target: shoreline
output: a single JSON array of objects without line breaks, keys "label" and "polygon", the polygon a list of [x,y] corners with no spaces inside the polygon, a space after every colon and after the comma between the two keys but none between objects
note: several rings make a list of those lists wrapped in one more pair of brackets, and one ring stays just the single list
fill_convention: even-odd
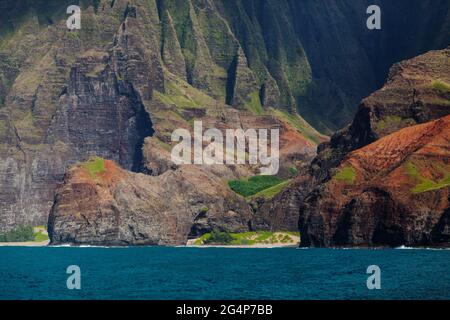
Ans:
[{"label": "shoreline", "polygon": [[287,244],[278,243],[274,244],[264,244],[242,245],[226,245],[222,244],[200,245],[196,245],[188,242],[186,245],[160,246],[117,246],[81,245],[61,244],[63,245],[50,245],[50,240],[39,242],[0,242],[0,247],[57,247],[80,248],[124,248],[153,247],[191,248],[218,248],[241,249],[273,249],[282,248],[305,249],[305,250],[312,249],[322,249],[345,250],[450,250],[450,246],[424,247],[426,246],[409,247],[405,246],[393,247],[363,247],[359,246],[351,247],[330,247],[324,248],[304,247],[300,247],[299,243],[295,244],[291,243]]},{"label": "shoreline", "polygon": [[84,245],[80,245],[76,246],[68,244],[66,245],[58,245],[50,246],[48,240],[43,242],[6,242],[0,243],[0,247],[27,247],[31,248],[33,247],[37,248],[48,247],[59,248],[63,247],[70,248],[100,248],[111,249],[118,248],[116,249],[131,248],[186,248],[193,249],[191,248],[200,249],[216,248],[235,249],[282,249],[287,248],[303,250],[320,249],[343,250],[421,250],[444,251],[450,250],[450,247],[391,247],[332,247],[324,248],[302,247],[298,245],[265,245],[267,244],[259,245],[190,245],[168,246],[106,246]]},{"label": "shoreline", "polygon": [[222,245],[219,244],[215,245],[187,245],[183,247],[190,248],[232,248],[245,249],[249,249],[253,248],[260,249],[283,248],[298,248],[299,244],[266,244],[244,245]]},{"label": "shoreline", "polygon": [[[219,245],[221,244],[213,245],[194,245],[186,244],[188,245],[172,246],[167,247],[186,248],[232,248],[249,249],[253,248],[258,249],[284,248],[297,248],[300,246],[297,244],[266,244],[244,245]],[[45,241],[41,242],[6,242],[0,243],[0,247],[49,247],[49,241]],[[104,246],[82,245],[78,245],[76,246],[68,244],[66,245],[57,245],[52,247],[87,248],[122,248],[145,247],[156,247],[154,246],[126,246],[122,247],[112,246]]]},{"label": "shoreline", "polygon": [[48,246],[49,242],[47,239],[46,241],[38,242],[0,242],[0,247],[44,247]]}]

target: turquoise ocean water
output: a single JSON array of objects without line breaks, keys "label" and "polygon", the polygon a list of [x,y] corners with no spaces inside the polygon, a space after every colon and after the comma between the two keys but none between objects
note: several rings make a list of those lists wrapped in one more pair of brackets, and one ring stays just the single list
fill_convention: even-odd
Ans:
[{"label": "turquoise ocean water", "polygon": [[[0,299],[199,299],[418,299],[450,299],[450,250],[397,249],[393,250],[297,249],[293,248],[273,249],[191,248],[87,248],[52,247],[31,248],[19,247],[0,247]],[[81,270],[81,290],[68,290],[66,284],[67,277],[66,270],[69,265],[78,265]],[[368,290],[366,284],[368,276],[366,270],[369,265],[378,265],[381,269],[381,290]]]}]

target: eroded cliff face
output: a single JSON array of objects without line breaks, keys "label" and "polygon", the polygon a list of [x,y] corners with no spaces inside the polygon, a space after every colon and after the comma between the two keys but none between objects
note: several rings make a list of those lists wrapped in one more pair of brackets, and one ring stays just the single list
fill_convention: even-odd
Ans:
[{"label": "eroded cliff face", "polygon": [[211,228],[233,232],[244,232],[248,230],[252,217],[251,212],[246,202],[227,189],[222,188],[222,182],[218,176],[200,167],[181,167],[175,171],[170,170],[158,176],[151,176],[133,173],[123,170],[112,161],[96,158],[70,170],[65,177],[64,183],[58,190],[49,220],[49,234],[52,244],[81,244],[122,246],[127,245],[185,245],[189,237],[205,226],[209,232]]},{"label": "eroded cliff face", "polygon": [[300,205],[300,230],[302,237],[302,246],[418,246],[450,246],[448,217],[450,186],[450,153],[449,149],[450,127],[450,115],[431,122],[402,129],[348,155],[338,168],[337,174],[306,197],[304,203]]},{"label": "eroded cliff face", "polygon": [[[205,129],[253,128],[280,129],[282,164],[281,172],[285,172],[297,161],[309,161],[314,156],[317,143],[326,140],[295,112],[291,113],[277,105],[278,93],[270,93],[268,85],[265,103],[261,100],[257,83],[241,45],[211,2],[206,2],[209,14],[203,17],[202,2],[182,1],[178,2],[132,1],[97,2],[95,6],[83,2],[82,29],[78,31],[67,31],[64,3],[40,3],[33,6],[20,2],[3,4],[17,19],[2,23],[1,62],[0,92],[1,96],[0,123],[1,158],[0,169],[1,202],[0,207],[0,230],[4,231],[19,225],[41,225],[46,223],[54,200],[54,192],[68,168],[93,156],[113,160],[125,169],[157,176],[179,169],[168,161],[172,145],[171,134],[177,127],[192,131],[193,120],[203,121]],[[226,180],[257,174],[258,167],[240,166],[236,168],[208,168],[211,175],[222,176],[220,188],[227,189]],[[205,24],[214,25],[217,21],[221,22],[217,28],[226,32],[227,42],[217,44]],[[189,38],[185,39],[179,25],[186,22],[190,27]],[[196,222],[200,229],[209,230],[215,223]],[[229,96],[232,101],[232,106],[224,104]],[[175,179],[183,179],[178,174]]]},{"label": "eroded cliff face", "polygon": [[317,157],[301,171],[293,186],[275,198],[265,209],[266,220],[288,208],[300,213],[299,223],[303,246],[394,246],[398,245],[425,246],[448,246],[448,194],[449,190],[448,141],[450,62],[450,49],[430,52],[395,65],[391,69],[389,77],[384,87],[363,100],[352,124],[334,135],[330,141],[319,146]]},{"label": "eroded cliff face", "polygon": [[[327,133],[343,127],[351,120],[358,102],[383,84],[389,69],[393,63],[416,56],[431,49],[441,49],[447,46],[450,40],[449,2],[445,0],[407,1],[342,1],[310,0],[304,1],[286,0],[282,1],[272,0],[229,1],[217,0],[153,0],[147,3],[141,1],[129,2],[131,8],[136,7],[145,22],[137,32],[145,30],[143,46],[147,48],[150,33],[156,41],[162,60],[169,71],[212,96],[230,104],[239,99],[249,102],[252,95],[259,94],[263,105],[297,110],[314,126]],[[71,1],[28,2],[7,0],[2,2],[0,30],[5,47],[13,46],[19,65],[35,48],[29,48],[35,35],[49,27],[53,30],[65,16],[65,10]],[[120,1],[86,1],[81,1],[86,29],[81,38],[83,44],[96,45],[110,41],[125,15],[135,15],[135,9],[127,9],[127,3]],[[367,6],[378,3],[382,10],[382,30],[373,31],[366,28]],[[14,75],[14,58],[1,69],[7,75],[0,80],[1,93]],[[18,46],[10,44],[9,38],[20,30],[21,36]],[[56,34],[49,39],[40,40],[61,40]],[[27,33],[28,40],[21,38]]]},{"label": "eroded cliff face", "polygon": [[[180,179],[179,168],[168,161],[171,147],[171,134],[176,127],[191,130],[194,120],[202,120],[205,128],[279,128],[281,132],[281,175],[286,175],[290,167],[305,165],[314,157],[317,144],[327,140],[301,117],[302,114],[325,133],[344,124],[352,117],[354,103],[377,87],[390,64],[398,59],[448,44],[448,1],[422,1],[418,4],[380,2],[386,9],[386,27],[380,32],[369,32],[365,26],[367,3],[356,4],[339,1],[304,1],[153,0],[79,1],[82,8],[82,29],[70,32],[66,27],[68,1],[44,1],[34,3],[7,0],[1,2],[0,22],[0,232],[22,224],[40,225],[46,223],[56,189],[68,168],[95,155],[115,161],[123,168],[157,177],[171,174]],[[274,209],[275,215],[265,213],[250,220],[262,228],[292,229],[297,212]],[[237,166],[229,168],[209,167],[207,176],[222,177],[220,188],[227,188],[225,180],[258,174],[258,167]],[[210,230],[214,223],[208,217],[194,222],[194,233]],[[405,18],[397,24],[396,16],[388,12],[405,12]],[[56,216],[64,217],[65,213],[58,207]],[[413,42],[403,32],[416,36]],[[264,207],[272,209],[274,203],[265,203]],[[217,193],[229,201],[228,194]],[[296,199],[287,208],[295,208]],[[385,56],[379,52],[392,52]],[[159,183],[154,179],[147,182]]]},{"label": "eroded cliff face", "polygon": [[[307,88],[306,94],[297,99],[299,111],[305,119],[323,132],[331,133],[346,126],[354,117],[358,105],[361,100],[383,86],[389,70],[394,63],[413,58],[430,50],[446,48],[450,43],[450,24],[449,17],[450,3],[446,1],[410,1],[406,0],[392,1],[316,1],[312,0],[302,1],[291,0],[291,7],[297,18],[294,21],[295,29],[306,53],[312,70],[313,81]],[[381,30],[374,31],[366,28],[367,7],[374,4],[379,5],[381,9],[382,21]]]},{"label": "eroded cliff face", "polygon": [[[450,48],[442,50],[431,51],[418,57],[395,64],[391,69],[387,80],[382,89],[375,92],[361,102],[359,109],[352,123],[332,136],[330,141],[319,146],[318,155],[313,161],[310,169],[312,174],[320,180],[329,179],[334,173],[333,169],[337,166],[348,153],[365,146],[387,135],[406,127],[430,121],[444,116],[449,113],[449,95],[444,85],[450,83]],[[443,83],[444,87],[440,88]]]},{"label": "eroded cliff face", "polygon": [[[84,16],[86,25],[94,27],[101,20],[103,26],[96,31],[70,32],[60,23],[43,28],[33,11],[28,12],[19,32],[13,33],[10,40],[2,44],[2,48],[14,62],[20,71],[9,88],[1,114],[2,141],[1,182],[2,194],[7,194],[1,204],[1,221],[0,226],[2,230],[25,224],[34,225],[45,224],[53,201],[55,187],[70,165],[96,155],[115,160],[129,170],[139,168],[142,156],[141,149],[144,138],[152,134],[152,124],[142,100],[150,98],[152,88],[163,87],[161,67],[154,60],[148,59],[141,49],[145,45],[138,34],[128,37],[125,26],[129,23],[131,30],[136,23],[126,15],[121,16],[123,20],[115,19],[113,8],[109,8],[108,14],[98,17],[90,6]],[[124,3],[119,13],[125,12],[126,7]]]}]

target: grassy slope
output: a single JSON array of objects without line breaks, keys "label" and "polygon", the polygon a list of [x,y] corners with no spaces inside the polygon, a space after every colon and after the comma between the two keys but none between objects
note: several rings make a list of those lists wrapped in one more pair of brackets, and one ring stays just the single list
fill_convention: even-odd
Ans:
[{"label": "grassy slope", "polygon": [[262,197],[268,200],[273,198],[274,196],[278,194],[282,191],[289,185],[292,180],[290,179],[287,180],[278,184],[274,186],[261,191],[257,193],[250,197],[253,198],[258,197]]},{"label": "grassy slope", "polygon": [[235,192],[240,195],[245,197],[249,197],[257,194],[263,191],[267,191],[269,189],[281,184],[286,183],[286,180],[275,176],[253,176],[253,177],[241,179],[242,180],[232,180],[228,182],[230,188]]},{"label": "grassy slope", "polygon": [[245,104],[246,109],[251,113],[255,115],[260,115],[264,114],[264,110],[261,104],[260,98],[258,92],[255,92],[250,95],[250,100],[246,103]]},{"label": "grassy slope", "polygon": [[340,169],[333,178],[341,182],[344,182],[348,184],[354,184],[354,183],[356,179],[356,172],[354,168],[349,166]]},{"label": "grassy slope", "polygon": [[81,167],[87,171],[91,177],[95,177],[99,174],[105,172],[105,166],[104,159],[98,157],[94,157],[89,160],[81,165]]},{"label": "grassy slope", "polygon": [[450,84],[447,83],[443,81],[439,80],[434,80],[431,85],[434,89],[443,93],[447,93],[450,92]]},{"label": "grassy slope", "polygon": [[436,190],[450,186],[450,172],[444,168],[440,168],[444,176],[445,177],[438,181],[437,182],[422,176],[417,166],[412,162],[407,162],[406,166],[406,170],[409,176],[412,177],[418,181],[418,184],[410,192],[417,193],[421,193]]},{"label": "grassy slope", "polygon": [[327,137],[321,134],[315,129],[298,114],[291,114],[284,110],[275,109],[271,107],[268,112],[276,117],[282,121],[286,122],[299,131],[304,137],[310,141],[315,144],[319,144],[324,141]]}]

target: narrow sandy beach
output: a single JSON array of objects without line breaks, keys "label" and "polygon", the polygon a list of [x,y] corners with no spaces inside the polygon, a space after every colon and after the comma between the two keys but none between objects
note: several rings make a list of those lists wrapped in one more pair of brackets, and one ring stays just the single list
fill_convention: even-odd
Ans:
[{"label": "narrow sandy beach", "polygon": [[32,247],[43,247],[48,245],[49,243],[48,239],[47,241],[39,242],[0,242],[0,247],[3,246],[15,246]]}]

